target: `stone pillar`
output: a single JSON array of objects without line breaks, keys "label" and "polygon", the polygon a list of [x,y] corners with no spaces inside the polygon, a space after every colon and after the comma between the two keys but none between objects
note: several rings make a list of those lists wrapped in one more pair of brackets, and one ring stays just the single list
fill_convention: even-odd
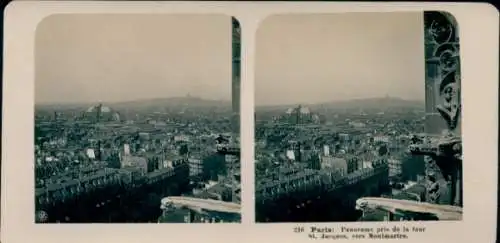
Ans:
[{"label": "stone pillar", "polygon": [[239,22],[234,18],[232,18],[232,104],[233,116],[232,120],[233,126],[233,132],[239,135],[240,129],[240,100],[241,66],[240,58],[241,56],[241,30]]},{"label": "stone pillar", "polygon": [[[425,133],[432,135],[439,135],[460,140],[459,145],[461,147],[461,98],[460,93],[461,87],[458,28],[456,20],[450,14],[443,12],[429,11],[431,12],[424,12],[424,17],[426,72],[425,82],[426,88],[426,112]],[[430,199],[434,198],[436,203],[445,204],[456,204],[461,205],[461,195],[462,187],[460,178],[462,173],[461,168],[462,159],[454,159],[454,154],[440,154],[439,156],[426,157],[426,174],[433,174],[433,183],[428,183],[435,187],[435,193],[426,198]],[[444,144],[437,144],[441,146]]]},{"label": "stone pillar", "polygon": [[[442,131],[447,127],[445,122],[441,116],[436,109],[438,102],[438,95],[437,91],[440,78],[439,61],[437,58],[432,57],[428,59],[427,58],[425,63],[426,67],[425,98],[425,108],[426,112],[425,117],[426,120],[425,125],[425,132],[432,135],[441,135]],[[426,44],[426,48],[429,48]]]}]

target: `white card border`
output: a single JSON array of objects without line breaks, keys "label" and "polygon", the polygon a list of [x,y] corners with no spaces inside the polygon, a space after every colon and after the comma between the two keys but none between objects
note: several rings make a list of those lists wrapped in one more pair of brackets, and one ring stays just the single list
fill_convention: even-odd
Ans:
[{"label": "white card border", "polygon": [[[405,222],[404,225],[427,225],[427,233],[411,235],[408,242],[462,242],[493,241],[495,235],[496,217],[497,182],[498,66],[498,11],[489,4],[385,3],[287,3],[187,2],[35,2],[21,1],[10,3],[5,10],[4,33],[4,48],[2,166],[2,242],[41,242],[160,242],[164,241],[209,242],[274,242],[278,241],[295,242],[308,242],[307,235],[296,235],[292,233],[293,224],[254,224],[253,191],[254,187],[253,170],[253,111],[255,32],[259,22],[271,14],[294,13],[373,12],[439,10],[451,12],[459,22],[460,33],[463,107],[464,185],[464,220],[460,222]],[[243,178],[242,189],[242,224],[197,225],[143,224],[38,225],[32,224],[34,207],[33,202],[32,152],[34,58],[33,53],[35,28],[41,19],[53,13],[217,13],[231,15],[238,19],[242,27],[242,51],[241,108],[242,174]],[[404,224],[399,222],[364,222],[364,226]],[[352,226],[360,223],[347,223]]]}]

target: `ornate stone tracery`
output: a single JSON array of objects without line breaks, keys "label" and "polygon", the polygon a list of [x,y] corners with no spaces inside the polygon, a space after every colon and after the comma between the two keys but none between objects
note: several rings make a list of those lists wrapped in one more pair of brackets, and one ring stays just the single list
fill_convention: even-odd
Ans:
[{"label": "ornate stone tracery", "polygon": [[433,11],[424,13],[426,73],[426,132],[430,135],[438,135],[442,137],[432,146],[437,146],[438,153],[426,156],[426,170],[428,181],[428,200],[433,203],[462,205],[461,179],[462,168],[461,143],[461,84],[458,24],[450,13]]}]

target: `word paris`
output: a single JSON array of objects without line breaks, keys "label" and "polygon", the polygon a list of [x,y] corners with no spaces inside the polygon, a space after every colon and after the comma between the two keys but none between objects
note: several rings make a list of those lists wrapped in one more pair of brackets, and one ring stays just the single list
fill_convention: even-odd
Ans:
[{"label": "word paris", "polygon": [[[338,229],[331,227],[319,227],[313,226],[309,228],[311,233],[334,233],[338,232],[343,233],[375,233],[398,232],[417,232],[421,233],[425,232],[425,227],[416,227],[394,226],[390,228],[388,227],[363,228],[357,228],[345,227],[343,226]],[[303,231],[303,227],[294,228],[294,232],[299,232]]]}]

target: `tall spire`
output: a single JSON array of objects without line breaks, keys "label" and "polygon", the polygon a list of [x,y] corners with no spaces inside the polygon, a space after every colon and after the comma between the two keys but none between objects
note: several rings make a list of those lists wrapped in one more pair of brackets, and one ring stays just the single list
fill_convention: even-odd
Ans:
[{"label": "tall spire", "polygon": [[233,130],[235,133],[239,133],[239,127],[240,118],[239,120],[240,108],[240,100],[241,64],[240,60],[241,54],[241,30],[240,25],[237,19],[232,18],[232,96],[233,126]]}]

